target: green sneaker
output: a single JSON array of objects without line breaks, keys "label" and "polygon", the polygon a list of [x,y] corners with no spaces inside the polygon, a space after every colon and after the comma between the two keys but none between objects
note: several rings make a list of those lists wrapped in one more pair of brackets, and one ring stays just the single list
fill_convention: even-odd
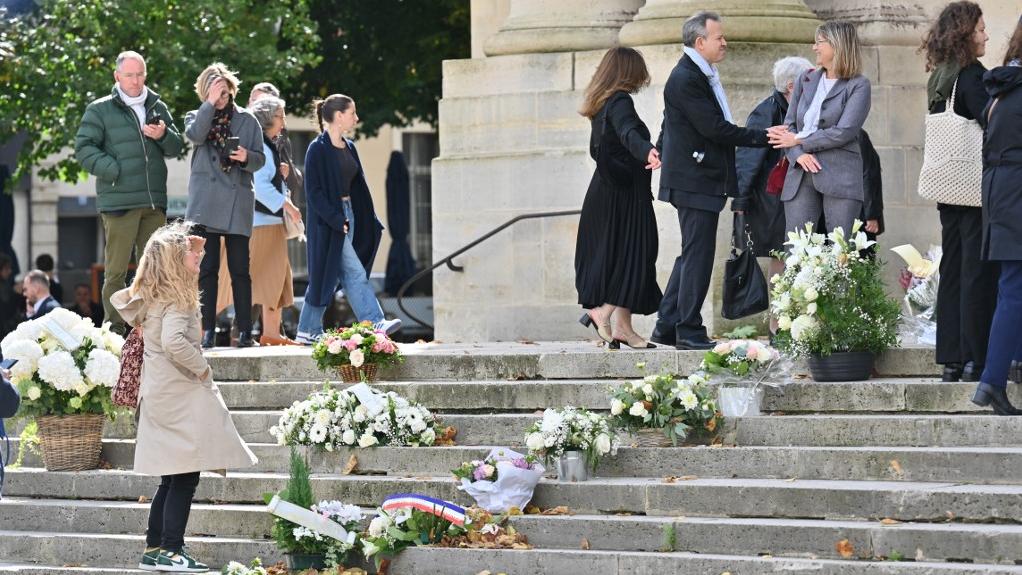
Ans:
[{"label": "green sneaker", "polygon": [[160,552],[160,547],[154,547],[152,548],[146,548],[139,563],[138,568],[142,570],[151,571],[156,571],[158,559]]},{"label": "green sneaker", "polygon": [[183,547],[179,552],[174,553],[166,550],[160,550],[157,562],[156,570],[163,572],[172,572],[201,573],[209,571],[209,566],[197,561],[191,557]]}]

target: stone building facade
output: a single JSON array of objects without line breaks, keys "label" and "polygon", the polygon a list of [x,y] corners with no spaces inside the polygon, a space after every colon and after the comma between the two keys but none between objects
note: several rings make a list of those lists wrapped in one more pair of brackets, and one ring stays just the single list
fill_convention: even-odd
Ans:
[{"label": "stone building facade", "polygon": [[[698,9],[712,9],[722,14],[730,52],[719,68],[736,118],[742,123],[752,108],[772,91],[771,65],[776,59],[793,54],[810,57],[815,27],[823,20],[842,19],[856,23],[865,48],[865,72],[874,86],[872,110],[866,125],[882,159],[887,229],[881,249],[910,242],[923,249],[941,240],[935,206],[917,197],[916,184],[921,163],[926,74],[917,48],[928,24],[945,3],[933,1],[883,2],[876,0],[557,0],[472,0],[472,59],[445,62],[440,118],[440,157],[433,162],[433,260],[438,260],[509,219],[520,214],[580,208],[594,165],[588,156],[589,123],[577,113],[583,91],[606,48],[619,44],[636,47],[644,54],[654,81],[636,97],[636,107],[656,139],[662,118],[662,89],[670,71],[681,55],[680,32],[683,21]],[[577,216],[522,221],[458,258],[462,273],[440,268],[434,275],[436,338],[442,340],[576,339],[589,336],[578,324],[573,264]],[[991,39],[985,64],[996,66],[1019,14],[1015,1],[982,2]],[[664,286],[681,244],[674,208],[656,201],[660,243],[657,277]],[[719,333],[728,327],[719,317],[720,287],[716,277],[702,314],[712,332]],[[731,225],[725,212],[718,233],[718,267],[723,268]],[[894,293],[898,262],[891,260],[886,272]],[[641,333],[649,333],[653,317],[635,322]]]}]

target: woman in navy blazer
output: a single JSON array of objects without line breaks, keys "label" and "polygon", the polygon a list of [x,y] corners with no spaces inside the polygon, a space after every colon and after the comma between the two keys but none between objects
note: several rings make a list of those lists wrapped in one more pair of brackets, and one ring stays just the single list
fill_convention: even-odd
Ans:
[{"label": "woman in navy blazer", "polygon": [[[795,85],[784,125],[770,129],[770,143],[776,148],[785,149],[789,164],[781,197],[785,207],[786,226],[789,231],[802,228],[807,223],[817,224],[822,213],[831,228],[841,227],[849,235],[854,220],[860,216],[864,200],[863,164],[858,135],[871,108],[871,88],[869,80],[861,74],[861,51],[854,25],[847,22],[832,21],[817,28],[813,49],[816,54],[818,69],[803,74]],[[865,230],[876,234],[880,228],[872,222]]]},{"label": "woman in navy blazer", "polygon": [[309,281],[299,321],[297,341],[306,344],[314,342],[323,332],[323,314],[329,306],[338,287],[342,288],[358,321],[368,321],[390,334],[400,328],[400,320],[386,320],[368,278],[381,239],[383,226],[377,218],[362,166],[353,142],[343,135],[353,129],[358,120],[354,101],[346,95],[334,94],[316,103],[316,115],[325,131],[310,144],[306,155],[304,184],[307,203],[307,237]]}]

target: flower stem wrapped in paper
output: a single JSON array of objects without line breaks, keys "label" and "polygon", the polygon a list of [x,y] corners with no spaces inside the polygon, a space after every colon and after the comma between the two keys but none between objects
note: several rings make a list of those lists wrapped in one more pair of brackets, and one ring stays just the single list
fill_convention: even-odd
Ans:
[{"label": "flower stem wrapped in paper", "polygon": [[732,340],[719,343],[711,350],[706,352],[700,367],[710,382],[719,386],[719,395],[721,406],[726,416],[759,415],[759,405],[763,396],[762,386],[779,387],[790,382],[793,365],[791,360],[772,347],[755,340]]},{"label": "flower stem wrapped in paper", "polygon": [[468,462],[451,471],[460,483],[458,489],[464,491],[474,498],[480,507],[491,513],[505,513],[513,508],[524,509],[532,498],[534,490],[546,470],[533,455],[524,455],[506,448],[493,448],[485,459]]},{"label": "flower stem wrapped in paper", "polygon": [[901,336],[903,340],[910,341],[914,340],[925,345],[936,345],[936,328],[937,296],[939,284],[939,267],[942,254],[942,246],[931,246],[924,258],[915,247],[909,244],[895,247],[891,249],[907,263],[900,276],[900,283],[906,293],[903,302],[903,320],[901,326]]}]

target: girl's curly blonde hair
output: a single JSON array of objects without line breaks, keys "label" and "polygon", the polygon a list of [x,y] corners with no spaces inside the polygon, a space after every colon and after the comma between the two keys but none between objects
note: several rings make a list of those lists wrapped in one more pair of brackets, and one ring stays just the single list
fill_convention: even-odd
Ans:
[{"label": "girl's curly blonde hair", "polygon": [[169,304],[184,310],[191,310],[199,307],[199,293],[197,283],[197,274],[189,270],[185,262],[185,256],[192,247],[190,232],[192,226],[191,222],[178,222],[163,226],[154,232],[147,242],[137,268],[130,292],[132,296],[139,296],[148,305],[160,303]]}]

